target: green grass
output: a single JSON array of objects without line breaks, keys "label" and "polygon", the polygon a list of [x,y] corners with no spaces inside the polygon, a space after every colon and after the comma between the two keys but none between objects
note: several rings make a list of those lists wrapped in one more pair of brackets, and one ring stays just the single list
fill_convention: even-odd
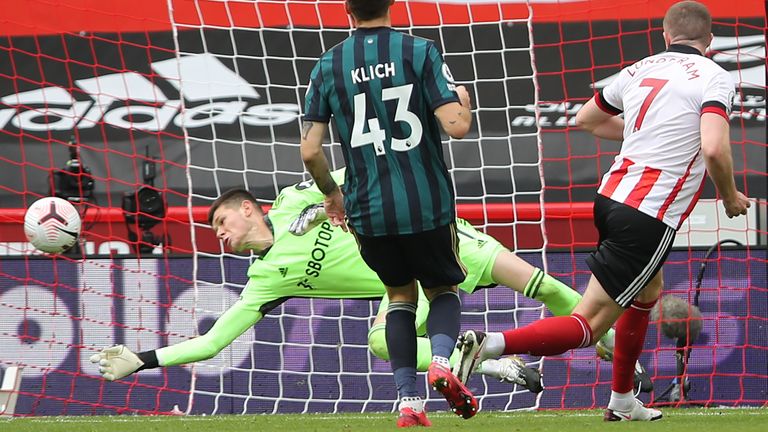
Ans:
[{"label": "green grass", "polygon": [[[361,431],[370,432],[395,430],[395,414],[362,414],[245,415],[166,417],[119,416],[18,418],[0,421],[0,431],[27,432],[49,431],[104,432],[197,432],[248,432],[271,431],[294,432],[317,431]],[[475,418],[466,421],[447,413],[429,413],[435,431],[461,430],[483,432],[526,432],[545,431],[549,432],[634,430],[676,432],[701,432],[706,431],[733,432],[768,431],[768,409],[732,409],[728,408],[690,409],[668,409],[663,410],[665,416],[662,420],[650,423],[603,423],[601,411],[480,412]]]}]

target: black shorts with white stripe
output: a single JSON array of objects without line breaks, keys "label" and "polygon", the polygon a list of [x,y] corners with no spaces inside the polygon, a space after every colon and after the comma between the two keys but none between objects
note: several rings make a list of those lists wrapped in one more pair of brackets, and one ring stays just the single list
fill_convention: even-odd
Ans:
[{"label": "black shorts with white stripe", "polygon": [[598,194],[594,203],[594,221],[599,233],[599,241],[597,250],[588,256],[586,261],[592,272],[608,294],[622,307],[628,307],[647,284],[658,272],[666,259],[674,241],[676,230],[660,221],[636,209]]}]

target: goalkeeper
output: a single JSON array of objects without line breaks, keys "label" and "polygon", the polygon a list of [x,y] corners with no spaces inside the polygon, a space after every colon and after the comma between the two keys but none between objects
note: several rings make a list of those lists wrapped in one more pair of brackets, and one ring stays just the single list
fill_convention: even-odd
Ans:
[{"label": "goalkeeper", "polygon": [[[383,299],[368,339],[370,350],[377,357],[388,360],[384,329],[387,297],[384,286],[376,275],[362,260],[354,236],[326,222],[322,205],[323,195],[312,182],[302,182],[282,189],[268,213],[264,214],[252,195],[244,190],[231,190],[220,196],[209,208],[208,219],[218,238],[236,252],[252,251],[259,256],[250,266],[247,273],[249,279],[238,301],[222,314],[206,334],[173,345],[135,354],[122,344],[108,348],[91,357],[91,361],[98,364],[101,375],[109,381],[120,379],[140,370],[186,364],[212,358],[260,320],[264,315],[290,298]],[[458,219],[457,226],[460,242],[460,257],[467,269],[467,278],[458,288],[470,294],[480,287],[504,284],[530,298],[542,301],[554,315],[568,315],[581,298],[577,292],[514,255],[493,238],[476,230],[466,221]],[[540,375],[516,356],[482,362],[476,371],[503,381],[519,384],[535,392],[541,391]],[[425,371],[431,362],[430,342],[426,337],[420,337],[417,345],[418,371]],[[418,307],[416,324],[423,336],[429,304],[422,294]],[[602,340],[598,351],[604,359],[611,359],[614,332],[610,331]],[[333,173],[337,182],[343,183],[343,169]],[[459,355],[456,351],[450,362],[455,365]]]}]

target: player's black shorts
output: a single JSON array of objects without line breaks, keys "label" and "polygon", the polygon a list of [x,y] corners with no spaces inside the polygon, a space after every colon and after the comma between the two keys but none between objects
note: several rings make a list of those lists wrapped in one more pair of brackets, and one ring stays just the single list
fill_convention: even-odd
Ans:
[{"label": "player's black shorts", "polygon": [[366,263],[379,277],[385,285],[393,287],[405,285],[414,279],[418,280],[423,288],[427,289],[443,286],[457,285],[465,280],[466,271],[459,257],[458,240],[455,222],[433,230],[412,234],[379,236],[375,237],[355,234],[362,257]]},{"label": "player's black shorts", "polygon": [[586,261],[592,272],[608,294],[622,307],[628,307],[647,284],[659,271],[667,257],[674,241],[676,230],[657,219],[643,213],[636,209],[598,194],[594,204],[594,221],[599,233],[599,243],[596,251],[588,256]]}]

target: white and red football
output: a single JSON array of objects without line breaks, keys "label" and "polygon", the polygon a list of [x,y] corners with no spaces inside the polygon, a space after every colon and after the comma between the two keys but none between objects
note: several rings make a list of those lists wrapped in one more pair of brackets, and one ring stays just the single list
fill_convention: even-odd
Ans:
[{"label": "white and red football", "polygon": [[27,238],[34,247],[41,251],[54,254],[63,252],[71,248],[78,240],[81,229],[81,218],[75,207],[69,202],[63,199],[55,197],[45,197],[34,202],[27,210],[24,220],[24,231]]}]

